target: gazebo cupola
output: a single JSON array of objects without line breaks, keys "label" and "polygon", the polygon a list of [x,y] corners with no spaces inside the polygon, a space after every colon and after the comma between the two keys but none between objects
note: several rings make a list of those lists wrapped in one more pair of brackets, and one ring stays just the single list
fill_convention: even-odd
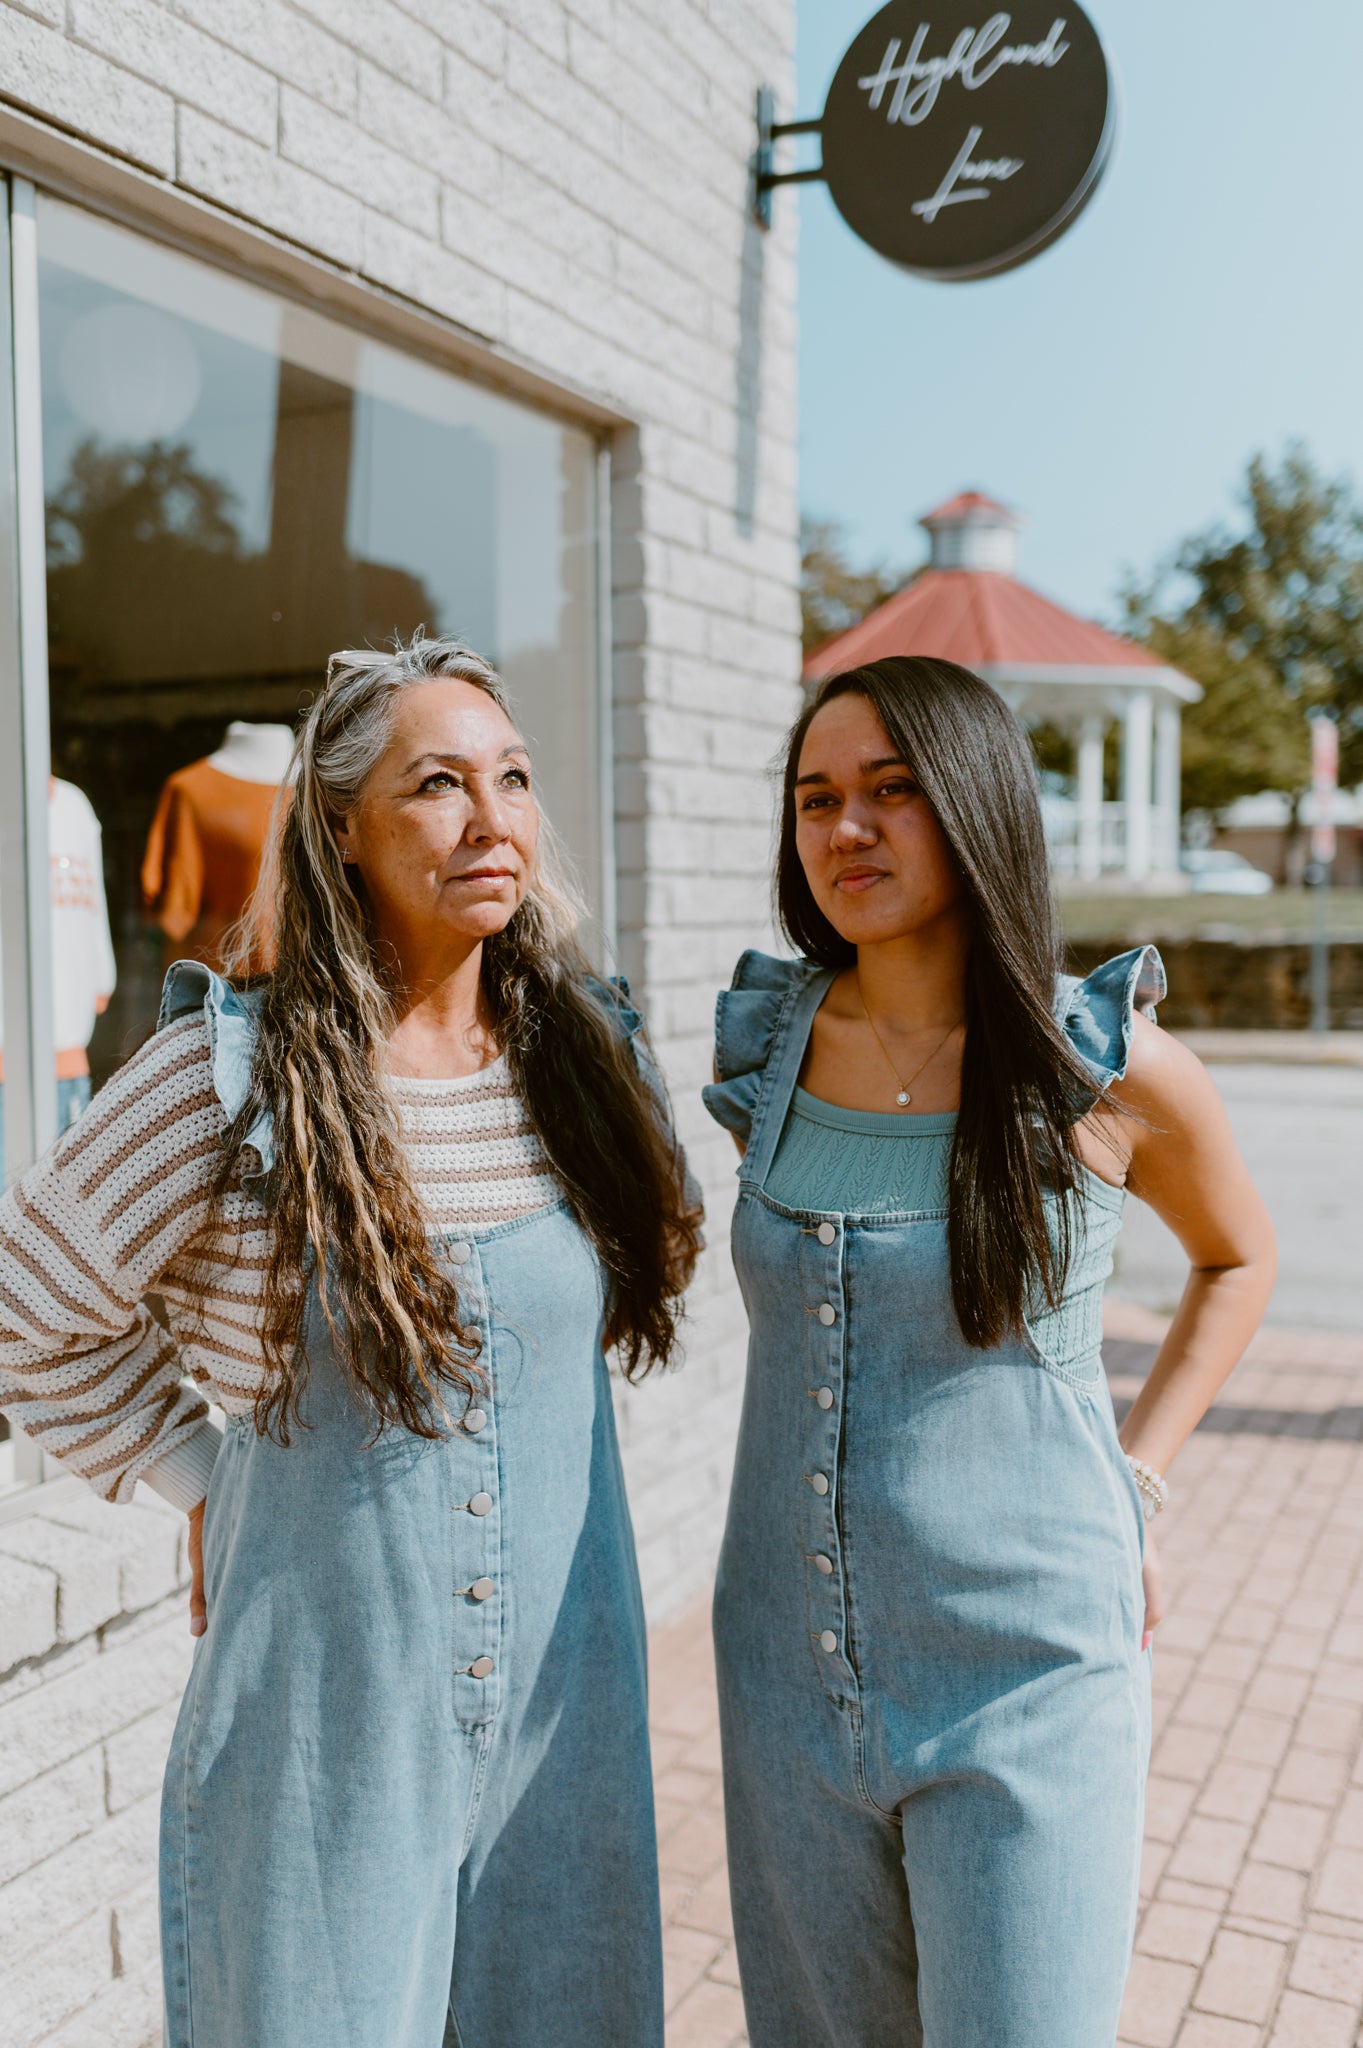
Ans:
[{"label": "gazebo cupola", "polygon": [[1019,531],[1023,521],[1016,512],[978,491],[961,492],[918,521],[930,536],[929,568],[941,570],[990,571],[1010,576],[1015,573]]},{"label": "gazebo cupola", "polygon": [[[959,493],[920,519],[930,538],[930,560],[908,585],[852,627],[809,655],[803,672],[807,681],[895,654],[933,656],[971,668],[993,685],[1026,724],[1056,724],[1073,736],[1076,769],[1071,792],[1043,796],[1048,843],[1056,874],[1091,883],[1107,878],[1139,888],[1179,886],[1181,710],[1202,695],[1199,685],[1143,647],[1064,610],[1015,576],[1020,515],[1000,502],[974,490]],[[1120,795],[1110,802],[1104,791],[1104,743],[1114,721],[1120,737]]]}]

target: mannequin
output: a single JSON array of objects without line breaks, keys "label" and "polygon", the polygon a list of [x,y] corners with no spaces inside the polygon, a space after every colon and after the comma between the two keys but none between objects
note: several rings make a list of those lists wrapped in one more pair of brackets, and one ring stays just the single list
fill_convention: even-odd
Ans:
[{"label": "mannequin", "polygon": [[285,724],[257,724],[233,719],[220,746],[207,758],[210,765],[227,775],[253,783],[268,784],[276,788],[286,780],[294,742],[293,730]]},{"label": "mannequin", "polygon": [[[101,830],[97,816],[86,794],[71,783],[49,775],[48,837],[51,887],[54,1060],[58,1091],[58,1131],[66,1129],[90,1099],[88,1045],[98,1017],[107,1007],[117,981],[105,894]],[[3,1162],[3,1109],[0,1105],[0,1158]],[[0,1087],[4,1075],[3,1050],[0,1044]]]},{"label": "mannequin", "polygon": [[[223,937],[239,917],[255,885],[280,789],[287,776],[294,738],[289,726],[233,720],[216,752],[173,772],[164,785],[148,837],[141,873],[146,909],[165,935],[165,965],[186,957],[219,968]],[[251,965],[263,970],[263,959]]]}]

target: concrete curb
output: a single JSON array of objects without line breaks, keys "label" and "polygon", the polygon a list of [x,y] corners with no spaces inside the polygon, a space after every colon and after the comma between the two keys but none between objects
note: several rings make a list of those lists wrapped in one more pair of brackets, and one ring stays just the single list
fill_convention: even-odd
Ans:
[{"label": "concrete curb", "polygon": [[1363,1032],[1347,1031],[1316,1032],[1293,1030],[1279,1031],[1192,1029],[1172,1033],[1208,1064],[1249,1063],[1304,1065],[1329,1065],[1363,1067]]}]

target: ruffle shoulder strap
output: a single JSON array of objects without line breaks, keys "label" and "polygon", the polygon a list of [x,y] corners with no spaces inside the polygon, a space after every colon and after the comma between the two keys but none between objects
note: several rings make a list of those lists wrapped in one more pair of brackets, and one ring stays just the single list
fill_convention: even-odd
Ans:
[{"label": "ruffle shoulder strap", "polygon": [[1168,991],[1162,958],[1154,946],[1143,944],[1106,961],[1082,979],[1066,975],[1057,976],[1056,1015],[1068,1039],[1093,1076],[1100,1095],[1127,1071],[1135,1010],[1153,1019],[1156,1005]]},{"label": "ruffle shoulder strap", "polygon": [[[230,1120],[237,1116],[249,1096],[260,991],[238,991],[204,963],[185,960],[174,963],[166,974],[158,1019],[158,1030],[189,1014],[203,1014],[209,1038],[214,1088]],[[244,1143],[253,1147],[260,1160],[260,1175],[242,1174],[244,1186],[271,1173],[275,1157],[272,1118],[264,1112],[245,1135]]]},{"label": "ruffle shoulder strap", "polygon": [[643,1029],[643,1017],[633,1005],[628,981],[622,976],[599,977],[588,974],[587,985],[591,993],[607,1012],[620,1035],[635,1046]]},{"label": "ruffle shoulder strap", "polygon": [[629,1044],[637,1068],[659,1106],[667,1114],[667,1102],[665,1086],[648,1044],[642,1015],[633,1004],[628,981],[622,976],[599,977],[588,974],[586,981],[588,990],[605,1011],[618,1034]]},{"label": "ruffle shoulder strap", "polygon": [[715,1059],[716,1080],[702,1089],[704,1104],[714,1120],[747,1144],[778,1020],[790,993],[817,971],[806,962],[782,960],[751,949],[740,957],[729,989],[719,995],[716,1008]]},{"label": "ruffle shoulder strap", "polygon": [[699,1211],[703,1206],[703,1195],[677,1140],[668,1093],[660,1070],[649,1045],[643,1017],[633,1005],[628,981],[622,976],[599,977],[589,975],[587,984],[590,991],[606,1010],[618,1032],[629,1044],[639,1073],[653,1100],[659,1122],[680,1163],[685,1201],[690,1208]]}]

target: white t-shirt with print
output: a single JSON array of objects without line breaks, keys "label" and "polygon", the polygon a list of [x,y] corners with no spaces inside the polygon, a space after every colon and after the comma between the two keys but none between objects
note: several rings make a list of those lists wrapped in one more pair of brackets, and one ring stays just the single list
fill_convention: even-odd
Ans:
[{"label": "white t-shirt with print", "polygon": [[[50,784],[48,827],[51,883],[54,1025],[54,1048],[59,1052],[87,1046],[94,1031],[99,1001],[112,995],[117,978],[105,897],[101,827],[91,804],[80,788],[55,777]],[[0,983],[0,1046],[3,1042],[3,1001]]]}]

